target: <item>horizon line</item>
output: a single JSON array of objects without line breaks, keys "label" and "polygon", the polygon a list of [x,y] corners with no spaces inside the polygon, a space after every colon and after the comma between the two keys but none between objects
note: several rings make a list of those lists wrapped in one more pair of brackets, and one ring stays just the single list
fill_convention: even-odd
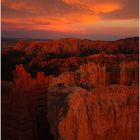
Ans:
[{"label": "horizon line", "polygon": [[127,37],[120,38],[118,39],[112,39],[114,40],[110,39],[112,40],[107,39],[109,40],[104,39],[106,40],[102,39],[95,39],[81,38],[73,37],[69,37],[63,38],[65,37],[59,38],[35,38],[21,37],[1,37],[1,41],[5,40],[9,40],[7,39],[12,40],[38,40],[43,41],[47,40],[45,41],[50,40],[54,40],[69,39],[75,39],[84,40],[99,41],[115,41],[123,39],[134,38],[139,38],[139,36],[130,36],[132,37],[129,36]]}]

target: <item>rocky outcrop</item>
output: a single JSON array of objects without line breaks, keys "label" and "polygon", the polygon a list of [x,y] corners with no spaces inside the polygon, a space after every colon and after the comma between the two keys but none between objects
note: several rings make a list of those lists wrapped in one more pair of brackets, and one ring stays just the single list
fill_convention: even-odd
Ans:
[{"label": "rocky outcrop", "polygon": [[89,63],[81,66],[78,72],[79,76],[78,82],[81,86],[86,88],[88,89],[103,85],[104,86],[105,86],[106,78],[106,68],[105,64],[101,65],[102,64],[98,64],[91,62],[93,63]]},{"label": "rocky outcrop", "polygon": [[[22,140],[28,139],[26,140],[38,140],[40,139],[45,140],[43,139],[53,140],[53,136],[51,134],[50,129],[50,125],[47,118],[47,92],[48,84],[51,79],[51,77],[49,77],[45,78],[43,74],[44,73],[38,73],[37,77],[36,79],[32,79],[30,74],[26,72],[23,66],[24,65],[17,65],[16,68],[14,75],[15,78],[12,84],[13,85],[9,87],[10,93],[6,93],[8,91],[2,90],[6,92],[4,93],[3,92],[2,101],[2,138],[5,139],[9,140],[13,139]],[[5,84],[3,84],[1,89],[5,89]]]},{"label": "rocky outcrop", "polygon": [[[127,140],[138,139],[138,83],[133,79],[133,84],[128,86],[128,83],[123,83],[120,79],[120,83],[111,84],[107,84],[108,77],[106,65],[97,64],[92,62],[87,64],[82,65],[77,71],[73,72],[66,72],[57,77],[51,76],[45,77],[43,72],[38,72],[36,79],[32,78],[30,74],[25,71],[23,65],[17,65],[14,74],[15,79],[14,79],[13,83],[6,82],[2,84],[3,93],[2,100],[2,137],[6,139],[17,139],[21,140],[24,139],[37,140],[41,138],[43,140],[47,139],[54,140],[52,139],[59,140],[63,139],[70,140],[92,140],[114,139]],[[123,71],[125,74],[124,68],[129,68],[132,66],[137,66],[136,62],[126,62],[124,67],[120,63],[120,78]],[[133,75],[127,75],[127,78],[131,77]],[[114,69],[112,69],[112,73],[114,73]],[[5,87],[9,87],[7,91]]]},{"label": "rocky outcrop", "polygon": [[49,108],[49,113],[51,125],[54,135],[57,136],[56,132],[59,134],[57,139],[62,140],[60,139],[73,140],[107,140],[114,139],[127,140],[138,139],[138,122],[138,107],[138,89],[134,87],[130,88],[126,86],[111,86],[106,89],[97,89],[89,92],[84,89],[76,87],[72,87],[69,91],[65,89],[60,93],[62,97],[61,103],[59,97],[51,102],[53,106]]},{"label": "rocky outcrop", "polygon": [[78,69],[79,69],[80,65],[86,64],[89,62],[97,62],[115,64],[119,63],[120,61],[127,60],[138,60],[139,45],[138,40],[139,42],[139,38],[135,37],[137,38],[129,38],[121,40],[115,41],[94,41],[88,40],[72,39],[68,39],[52,40],[40,42],[37,41],[33,42],[27,41],[23,42],[23,41],[18,43],[15,47],[10,48],[4,47],[6,48],[2,48],[2,80],[13,80],[12,73],[11,73],[15,68],[16,64],[23,64],[25,67],[27,71],[31,73],[32,77],[36,77],[36,75],[38,71],[42,71],[47,75],[52,75],[57,76],[68,70],[70,71],[74,71]]},{"label": "rocky outcrop", "polygon": [[2,83],[2,95],[1,93],[2,109],[2,139],[7,140],[113,140],[138,140],[138,104],[138,77],[139,73],[138,56],[138,38],[129,38],[112,42],[71,39],[64,39],[45,42],[19,42],[18,47],[3,50],[2,57],[2,64],[4,67],[1,74],[8,74],[8,76],[4,75]]}]

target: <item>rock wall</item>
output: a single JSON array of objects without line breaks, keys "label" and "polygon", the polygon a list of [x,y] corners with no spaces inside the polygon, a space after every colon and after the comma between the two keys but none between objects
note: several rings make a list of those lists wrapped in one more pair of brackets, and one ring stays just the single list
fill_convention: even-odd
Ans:
[{"label": "rock wall", "polygon": [[31,75],[25,71],[23,65],[17,65],[14,74],[14,78],[13,82],[3,82],[2,85],[2,138],[6,140],[12,140],[10,139],[19,140],[56,140],[112,140],[110,139],[119,140],[138,140],[138,67],[138,62],[124,62],[114,66],[103,64],[93,62],[87,64],[81,65],[79,69],[73,72],[68,71],[56,77],[50,75],[50,76],[45,77],[43,72],[38,72],[38,73],[36,78],[31,78]]},{"label": "rock wall", "polygon": [[[102,90],[104,89],[98,89],[91,92],[87,92],[87,91],[80,88],[72,88],[71,92],[67,98],[68,109],[65,115],[61,115],[59,120],[58,121],[59,140],[63,139],[70,140],[112,140],[110,139],[119,140],[129,140],[138,139],[138,105],[137,107],[138,101],[138,96],[137,94],[138,90],[133,87],[129,88],[126,86],[112,86]],[[66,107],[62,105],[62,109],[59,109],[59,114],[61,114],[60,110],[62,110]],[[52,112],[54,111],[50,111],[51,116],[57,116]],[[54,119],[56,118],[51,118]]]}]

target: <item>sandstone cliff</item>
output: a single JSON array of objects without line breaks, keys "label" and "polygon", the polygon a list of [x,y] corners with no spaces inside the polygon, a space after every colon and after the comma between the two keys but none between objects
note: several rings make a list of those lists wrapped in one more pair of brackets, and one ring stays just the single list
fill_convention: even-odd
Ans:
[{"label": "sandstone cliff", "polygon": [[[4,83],[2,88],[5,95],[2,96],[2,115],[5,121],[2,120],[4,129],[2,135],[5,138],[10,138],[22,140],[23,139],[40,139],[60,140],[64,139],[69,140],[104,140],[102,139],[108,140],[112,139],[129,140],[138,139],[138,85],[137,80],[133,79],[133,84],[129,85],[121,80],[120,79],[120,83],[116,83],[116,85],[110,83],[111,84],[106,84],[106,78],[109,79],[106,74],[106,65],[101,65],[94,63],[89,63],[81,66],[77,71],[73,72],[68,72],[64,73],[57,77],[51,76],[45,77],[43,73],[38,72],[36,79],[31,78],[31,75],[25,71],[23,65],[17,65],[14,75],[15,78],[12,84],[8,83]],[[120,64],[120,77],[126,67],[129,68],[133,65],[138,66],[137,62],[126,63]],[[9,85],[9,90],[4,90],[6,85]],[[131,74],[127,75],[127,79],[131,79]],[[18,127],[20,129],[17,131]],[[17,133],[19,135],[14,135]]]},{"label": "sandstone cliff", "polygon": [[[3,50],[2,55],[2,66],[4,66],[2,73],[4,74],[8,74],[8,76],[3,76],[2,87],[2,122],[2,139],[7,140],[113,140],[138,140],[138,82],[139,69],[138,56],[138,38],[131,38],[112,42],[70,39],[65,39],[46,42],[19,42],[18,47]],[[4,64],[6,60],[8,63]]]}]

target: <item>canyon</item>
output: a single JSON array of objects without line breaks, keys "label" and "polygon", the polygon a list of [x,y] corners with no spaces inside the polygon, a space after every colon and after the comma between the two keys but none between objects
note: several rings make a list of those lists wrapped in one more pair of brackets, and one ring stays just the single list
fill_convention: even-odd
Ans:
[{"label": "canyon", "polygon": [[2,139],[5,140],[113,140],[138,140],[139,138],[139,89],[139,37],[134,37],[113,41],[96,41],[75,39],[75,38],[32,42],[22,41],[17,42],[15,47],[7,47],[2,48],[2,80],[1,85],[2,91],[1,98],[2,112],[1,116],[2,130]]}]

